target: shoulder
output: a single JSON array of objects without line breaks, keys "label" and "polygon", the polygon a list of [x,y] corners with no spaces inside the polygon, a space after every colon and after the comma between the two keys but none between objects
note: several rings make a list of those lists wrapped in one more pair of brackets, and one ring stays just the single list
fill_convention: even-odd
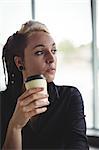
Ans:
[{"label": "shoulder", "polygon": [[54,84],[60,94],[61,92],[63,96],[64,94],[67,95],[72,96],[76,95],[77,96],[81,96],[81,93],[77,87],[73,86],[60,85],[56,85]]},{"label": "shoulder", "polygon": [[58,85],[55,85],[59,94],[60,99],[61,99],[67,103],[69,103],[71,105],[75,105],[76,104],[84,106],[83,105],[83,100],[82,95],[78,88],[73,86]]},{"label": "shoulder", "polygon": [[1,91],[0,94],[1,102],[7,101],[6,100],[9,96],[7,90],[3,91]]},{"label": "shoulder", "polygon": [[7,90],[1,92],[0,94],[1,102],[1,114],[6,116],[5,119],[6,119],[10,116],[11,116],[14,110],[17,100],[14,93],[10,90],[9,89],[5,89]]}]

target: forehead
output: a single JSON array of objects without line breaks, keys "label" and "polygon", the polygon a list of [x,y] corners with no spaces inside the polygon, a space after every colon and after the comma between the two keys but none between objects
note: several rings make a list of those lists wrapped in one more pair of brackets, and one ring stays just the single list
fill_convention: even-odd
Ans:
[{"label": "forehead", "polygon": [[50,34],[42,31],[37,31],[33,32],[33,34],[28,38],[27,43],[28,47],[30,45],[31,46],[35,46],[39,44],[48,45],[53,45],[54,41]]}]

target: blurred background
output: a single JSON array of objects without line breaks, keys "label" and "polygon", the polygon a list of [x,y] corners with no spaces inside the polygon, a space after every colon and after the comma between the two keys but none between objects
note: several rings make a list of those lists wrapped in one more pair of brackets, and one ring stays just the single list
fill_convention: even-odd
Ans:
[{"label": "blurred background", "polygon": [[57,45],[58,53],[57,52],[58,62],[56,76],[54,82],[59,85],[67,85],[76,86],[80,91],[83,97],[84,102],[86,119],[87,127],[87,133],[90,145],[95,147],[99,150],[99,0],[0,0],[0,91],[6,90],[4,73],[3,69],[1,55],[2,57],[2,48],[6,41],[9,36],[15,32],[20,29],[21,25],[27,21],[33,19],[40,21],[46,24]]}]

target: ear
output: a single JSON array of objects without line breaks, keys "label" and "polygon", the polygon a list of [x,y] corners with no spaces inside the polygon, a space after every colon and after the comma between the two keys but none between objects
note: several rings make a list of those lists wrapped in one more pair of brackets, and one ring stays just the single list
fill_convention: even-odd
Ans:
[{"label": "ear", "polygon": [[19,69],[20,66],[23,66],[23,62],[21,57],[17,56],[15,56],[14,59],[14,61],[18,69]]}]

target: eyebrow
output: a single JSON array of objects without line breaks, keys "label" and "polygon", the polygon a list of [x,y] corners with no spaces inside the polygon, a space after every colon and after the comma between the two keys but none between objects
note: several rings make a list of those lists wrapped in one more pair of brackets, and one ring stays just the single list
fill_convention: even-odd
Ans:
[{"label": "eyebrow", "polygon": [[[41,44],[37,44],[39,45],[34,46],[34,48],[39,47],[45,47],[45,45]],[[56,46],[55,42],[54,44],[53,42],[52,46]]]}]

